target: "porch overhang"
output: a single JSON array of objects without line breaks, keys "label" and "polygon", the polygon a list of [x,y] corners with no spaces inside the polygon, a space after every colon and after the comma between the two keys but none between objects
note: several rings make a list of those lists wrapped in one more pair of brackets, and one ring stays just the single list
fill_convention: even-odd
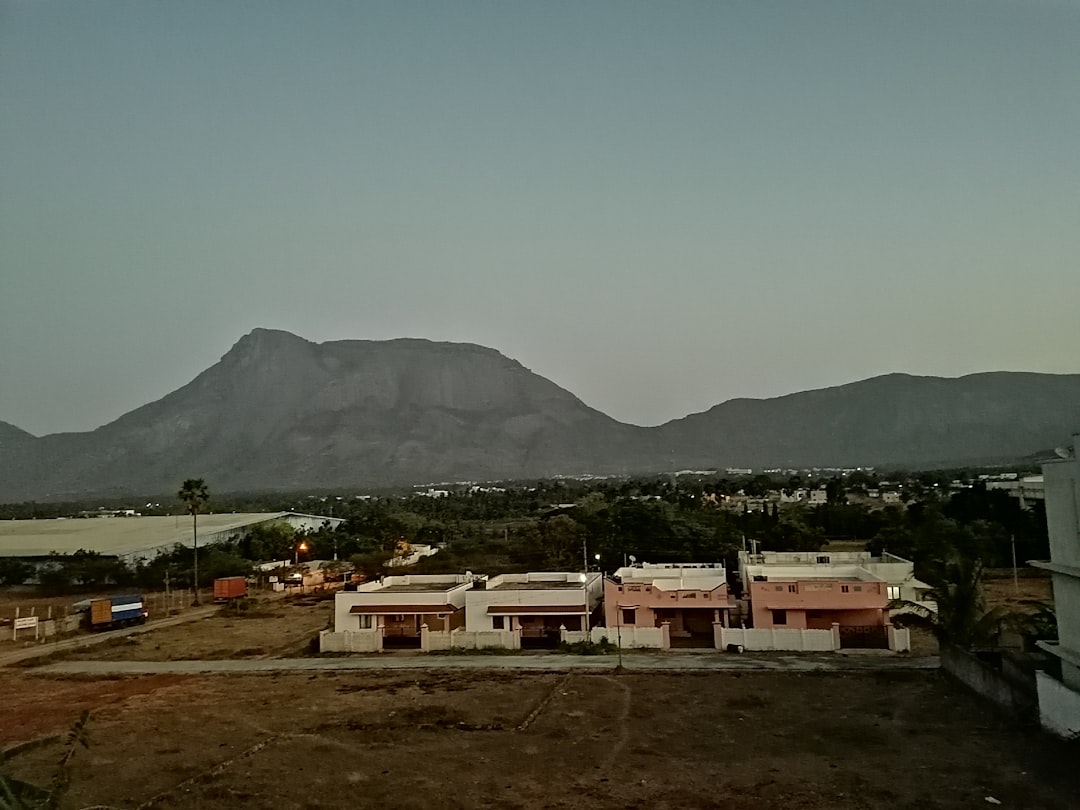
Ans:
[{"label": "porch overhang", "polygon": [[381,604],[377,605],[361,605],[351,606],[349,614],[372,615],[448,615],[462,609],[450,604],[440,605],[406,605]]},{"label": "porch overhang", "polygon": [[589,612],[585,605],[519,605],[497,606],[488,606],[487,613],[491,615],[511,616],[530,615],[582,615]]}]

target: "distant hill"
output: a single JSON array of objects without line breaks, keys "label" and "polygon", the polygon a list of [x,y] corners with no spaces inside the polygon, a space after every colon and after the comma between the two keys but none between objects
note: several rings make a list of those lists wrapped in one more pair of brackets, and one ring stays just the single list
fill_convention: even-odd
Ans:
[{"label": "distant hill", "polygon": [[889,465],[927,467],[1014,460],[1061,443],[1080,426],[1080,376],[992,371],[954,379],[891,374],[845,385],[762,400],[735,399],[659,427],[673,455],[694,467],[718,459],[739,467]]},{"label": "distant hill", "polygon": [[176,391],[91,432],[35,436],[0,421],[0,501],[173,492],[185,477],[204,477],[215,491],[295,490],[430,482],[538,477],[558,474],[658,472],[689,467],[842,466],[892,464],[918,466],[1014,459],[1063,442],[1080,424],[1080,375],[992,373],[949,379],[894,374],[842,386],[763,400],[738,399],[652,429],[622,424],[587,406],[569,392],[493,350],[479,346],[418,340],[310,342],[286,332],[258,329],[241,339],[219,362]]}]

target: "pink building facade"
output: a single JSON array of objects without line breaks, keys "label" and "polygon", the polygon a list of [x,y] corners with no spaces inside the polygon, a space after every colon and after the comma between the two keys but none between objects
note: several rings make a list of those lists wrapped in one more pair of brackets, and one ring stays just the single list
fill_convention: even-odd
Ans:
[{"label": "pink building facade", "polygon": [[842,627],[884,627],[888,622],[888,586],[886,581],[859,567],[783,566],[750,566],[746,574],[746,595],[750,601],[752,627],[758,628],[829,629],[836,623]]},{"label": "pink building facade", "polygon": [[709,564],[655,565],[647,564],[621,568],[604,584],[606,626],[611,627],[660,627],[667,624],[672,641],[700,641],[703,646],[711,646],[715,624],[729,625],[728,613],[736,607],[729,594],[725,570],[722,565]]}]

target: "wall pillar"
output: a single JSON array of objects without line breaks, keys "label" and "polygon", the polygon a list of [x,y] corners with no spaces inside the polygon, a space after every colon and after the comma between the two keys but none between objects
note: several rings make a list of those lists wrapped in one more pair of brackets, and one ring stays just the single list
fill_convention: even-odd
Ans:
[{"label": "wall pillar", "polygon": [[660,626],[661,632],[661,649],[670,649],[670,622],[666,621],[662,621]]},{"label": "wall pillar", "polygon": [[713,624],[713,632],[714,648],[720,650],[725,649],[724,639],[723,636],[724,626],[722,622],[714,621]]},{"label": "wall pillar", "polygon": [[840,632],[839,628],[840,626],[838,622],[833,622],[831,625],[831,630],[833,638],[833,650],[836,651],[841,649]]},{"label": "wall pillar", "polygon": [[426,622],[420,625],[420,630],[421,652],[430,652],[430,632]]}]

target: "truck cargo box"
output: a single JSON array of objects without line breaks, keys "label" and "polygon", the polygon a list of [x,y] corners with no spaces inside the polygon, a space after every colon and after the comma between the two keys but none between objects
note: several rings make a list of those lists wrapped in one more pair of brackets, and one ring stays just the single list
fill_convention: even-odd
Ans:
[{"label": "truck cargo box", "polygon": [[235,577],[219,578],[214,580],[214,601],[225,601],[246,596],[246,580],[243,576]]},{"label": "truck cargo box", "polygon": [[129,594],[91,600],[89,620],[90,626],[95,629],[108,629],[125,625],[145,622],[148,616],[142,596]]}]

